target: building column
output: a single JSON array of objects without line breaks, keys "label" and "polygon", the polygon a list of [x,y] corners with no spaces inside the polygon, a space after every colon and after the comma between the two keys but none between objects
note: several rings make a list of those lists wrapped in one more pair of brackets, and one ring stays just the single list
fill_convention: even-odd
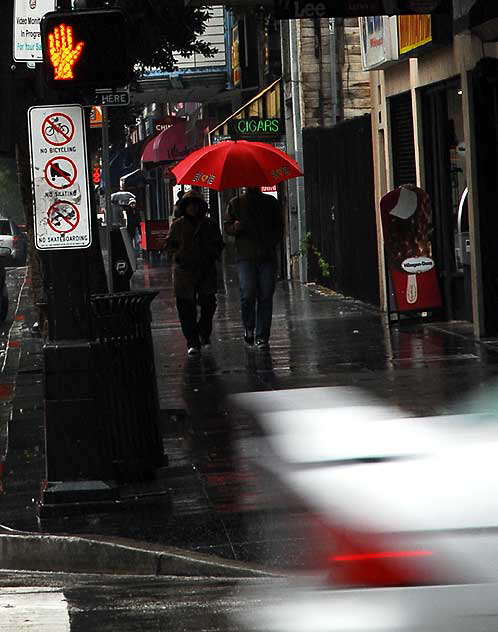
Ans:
[{"label": "building column", "polygon": [[370,71],[370,86],[372,98],[372,108],[371,113],[374,174],[376,220],[377,236],[379,291],[379,303],[382,311],[388,312],[388,291],[386,281],[386,269],[384,245],[380,207],[380,200],[389,191],[390,185],[388,181],[389,175],[387,168],[389,147],[388,139],[386,138],[387,130],[386,122],[387,112],[385,94],[384,71]]},{"label": "building column", "polygon": [[[302,115],[301,109],[302,97],[302,89],[299,47],[296,20],[291,20],[282,23],[282,27],[287,28],[288,38],[288,51],[282,50],[282,61],[284,77],[290,75],[290,82],[284,83],[284,95],[286,126],[287,148],[289,153],[303,170]],[[304,239],[306,231],[305,204],[305,194],[303,178],[298,178],[288,181],[289,205],[289,225],[290,257],[293,262],[298,261],[299,278],[302,283],[307,282],[307,258],[300,255],[301,244]],[[286,38],[282,38],[283,46]]]}]

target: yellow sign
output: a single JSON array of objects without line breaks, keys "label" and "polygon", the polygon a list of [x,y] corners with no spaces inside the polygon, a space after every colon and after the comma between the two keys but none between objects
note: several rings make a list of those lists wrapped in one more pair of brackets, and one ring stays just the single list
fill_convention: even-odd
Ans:
[{"label": "yellow sign", "polygon": [[426,44],[432,42],[432,24],[430,15],[403,15],[398,17],[398,28],[399,50],[399,54],[405,54]]},{"label": "yellow sign", "polygon": [[231,53],[232,75],[232,81],[234,86],[238,86],[241,81],[240,54],[239,47],[240,43],[238,25],[235,25],[232,29],[232,46]]}]

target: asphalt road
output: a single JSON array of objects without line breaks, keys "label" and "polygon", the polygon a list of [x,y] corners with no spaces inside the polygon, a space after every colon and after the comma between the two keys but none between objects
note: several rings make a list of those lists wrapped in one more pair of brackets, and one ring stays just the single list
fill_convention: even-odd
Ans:
[{"label": "asphalt road", "polygon": [[243,629],[237,620],[237,615],[249,608],[257,607],[261,597],[250,597],[251,589],[257,590],[266,582],[281,581],[275,579],[253,580],[234,580],[195,578],[118,577],[112,576],[0,572],[0,631],[5,632],[125,632],[236,631]]}]

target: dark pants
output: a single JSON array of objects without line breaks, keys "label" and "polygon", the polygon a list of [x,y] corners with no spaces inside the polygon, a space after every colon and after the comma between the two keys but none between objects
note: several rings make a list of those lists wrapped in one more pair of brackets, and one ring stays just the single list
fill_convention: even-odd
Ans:
[{"label": "dark pants", "polygon": [[274,292],[276,279],[276,260],[272,259],[261,262],[255,262],[241,259],[238,263],[238,268],[242,321],[246,330],[255,331],[255,336],[266,341],[270,338]]},{"label": "dark pants", "polygon": [[[197,293],[194,299],[183,298],[177,296],[176,302],[182,330],[187,342],[187,347],[200,347],[201,340],[208,341],[211,335],[213,318],[217,306],[215,294],[207,294]],[[200,316],[198,319],[198,306],[200,309]]]}]

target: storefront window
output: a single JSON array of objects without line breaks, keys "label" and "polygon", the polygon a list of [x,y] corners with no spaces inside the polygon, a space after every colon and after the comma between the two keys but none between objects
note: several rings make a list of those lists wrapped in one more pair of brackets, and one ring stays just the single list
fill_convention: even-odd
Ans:
[{"label": "storefront window", "polygon": [[262,99],[258,99],[249,105],[248,109],[249,113],[249,117],[261,117],[263,116],[262,105]]}]

